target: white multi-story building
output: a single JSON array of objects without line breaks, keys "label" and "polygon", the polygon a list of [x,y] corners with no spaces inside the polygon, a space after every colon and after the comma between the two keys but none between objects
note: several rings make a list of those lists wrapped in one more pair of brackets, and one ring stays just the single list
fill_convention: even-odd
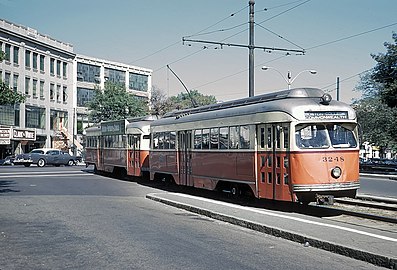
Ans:
[{"label": "white multi-story building", "polygon": [[125,84],[127,91],[141,98],[150,99],[151,80],[152,70],[115,62],[75,54],[71,44],[59,41],[39,33],[34,29],[16,24],[0,19],[0,50],[5,53],[5,60],[0,63],[0,79],[7,84],[14,90],[26,95],[27,99],[24,103],[8,106],[0,106],[0,158],[19,152],[26,152],[39,147],[54,147],[69,151],[74,145],[81,149],[80,138],[77,134],[81,134],[84,127],[88,125],[87,110],[87,103],[92,99],[95,87],[103,89],[105,80]]}]

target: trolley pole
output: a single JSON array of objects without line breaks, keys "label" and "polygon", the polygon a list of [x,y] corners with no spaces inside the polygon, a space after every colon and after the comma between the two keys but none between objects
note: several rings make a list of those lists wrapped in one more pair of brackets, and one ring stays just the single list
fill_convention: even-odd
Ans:
[{"label": "trolley pole", "polygon": [[254,6],[255,2],[254,0],[250,0],[249,3],[250,8],[249,15],[249,97],[255,96],[254,95],[254,45]]}]

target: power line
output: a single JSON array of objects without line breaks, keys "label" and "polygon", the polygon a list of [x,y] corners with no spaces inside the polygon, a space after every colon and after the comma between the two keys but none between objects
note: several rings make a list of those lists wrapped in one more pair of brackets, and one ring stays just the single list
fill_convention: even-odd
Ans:
[{"label": "power line", "polygon": [[345,40],[349,39],[366,34],[376,31],[386,28],[396,25],[397,25],[397,22],[384,26],[380,27],[370,30],[366,31],[353,35],[346,37],[341,38],[333,41],[328,42],[318,45],[308,48],[305,50],[309,50],[324,46],[335,43]]},{"label": "power line", "polygon": [[254,23],[258,26],[271,33],[282,39],[295,46],[303,50],[304,50],[304,48],[291,41],[276,33],[267,28],[266,28],[261,25]]}]

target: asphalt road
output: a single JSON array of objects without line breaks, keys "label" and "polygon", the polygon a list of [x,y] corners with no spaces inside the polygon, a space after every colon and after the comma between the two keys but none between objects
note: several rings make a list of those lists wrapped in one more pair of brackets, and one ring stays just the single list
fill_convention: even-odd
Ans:
[{"label": "asphalt road", "polygon": [[81,171],[83,167],[29,167],[0,167],[0,269],[171,269],[378,269],[373,265],[271,236],[207,218],[145,199],[147,193],[164,191],[134,182],[117,180]]},{"label": "asphalt road", "polygon": [[[361,176],[360,179],[360,185],[359,194],[363,194],[384,197],[388,197],[392,198],[397,199],[397,180],[392,180],[388,178],[388,176],[382,177],[378,177],[367,175],[365,176]],[[396,174],[393,177],[397,178]]]}]

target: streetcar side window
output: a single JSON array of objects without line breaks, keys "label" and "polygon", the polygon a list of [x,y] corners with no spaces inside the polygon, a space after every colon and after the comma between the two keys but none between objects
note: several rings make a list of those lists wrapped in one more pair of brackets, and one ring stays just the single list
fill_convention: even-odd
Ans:
[{"label": "streetcar side window", "polygon": [[227,127],[221,127],[219,130],[219,149],[228,149],[229,133],[228,133],[229,131]]},{"label": "streetcar side window", "polygon": [[202,134],[202,149],[209,149],[209,129],[203,129]]},{"label": "streetcar side window", "polygon": [[170,149],[175,149],[176,141],[176,133],[175,131],[171,131],[170,134],[169,150]]},{"label": "streetcar side window", "polygon": [[211,128],[210,133],[210,149],[218,149],[219,141],[219,129],[217,128]]},{"label": "streetcar side window", "polygon": [[229,129],[229,139],[230,137],[229,148],[232,149],[238,149],[239,143],[239,126],[231,126]]},{"label": "streetcar side window", "polygon": [[249,149],[250,147],[250,130],[249,126],[241,126],[240,129],[240,149]]},{"label": "streetcar side window", "polygon": [[194,133],[194,149],[201,149],[202,137],[202,130],[195,130]]},{"label": "streetcar side window", "polygon": [[153,133],[153,138],[152,145],[153,149],[158,149],[159,147],[159,134],[157,133]]}]

